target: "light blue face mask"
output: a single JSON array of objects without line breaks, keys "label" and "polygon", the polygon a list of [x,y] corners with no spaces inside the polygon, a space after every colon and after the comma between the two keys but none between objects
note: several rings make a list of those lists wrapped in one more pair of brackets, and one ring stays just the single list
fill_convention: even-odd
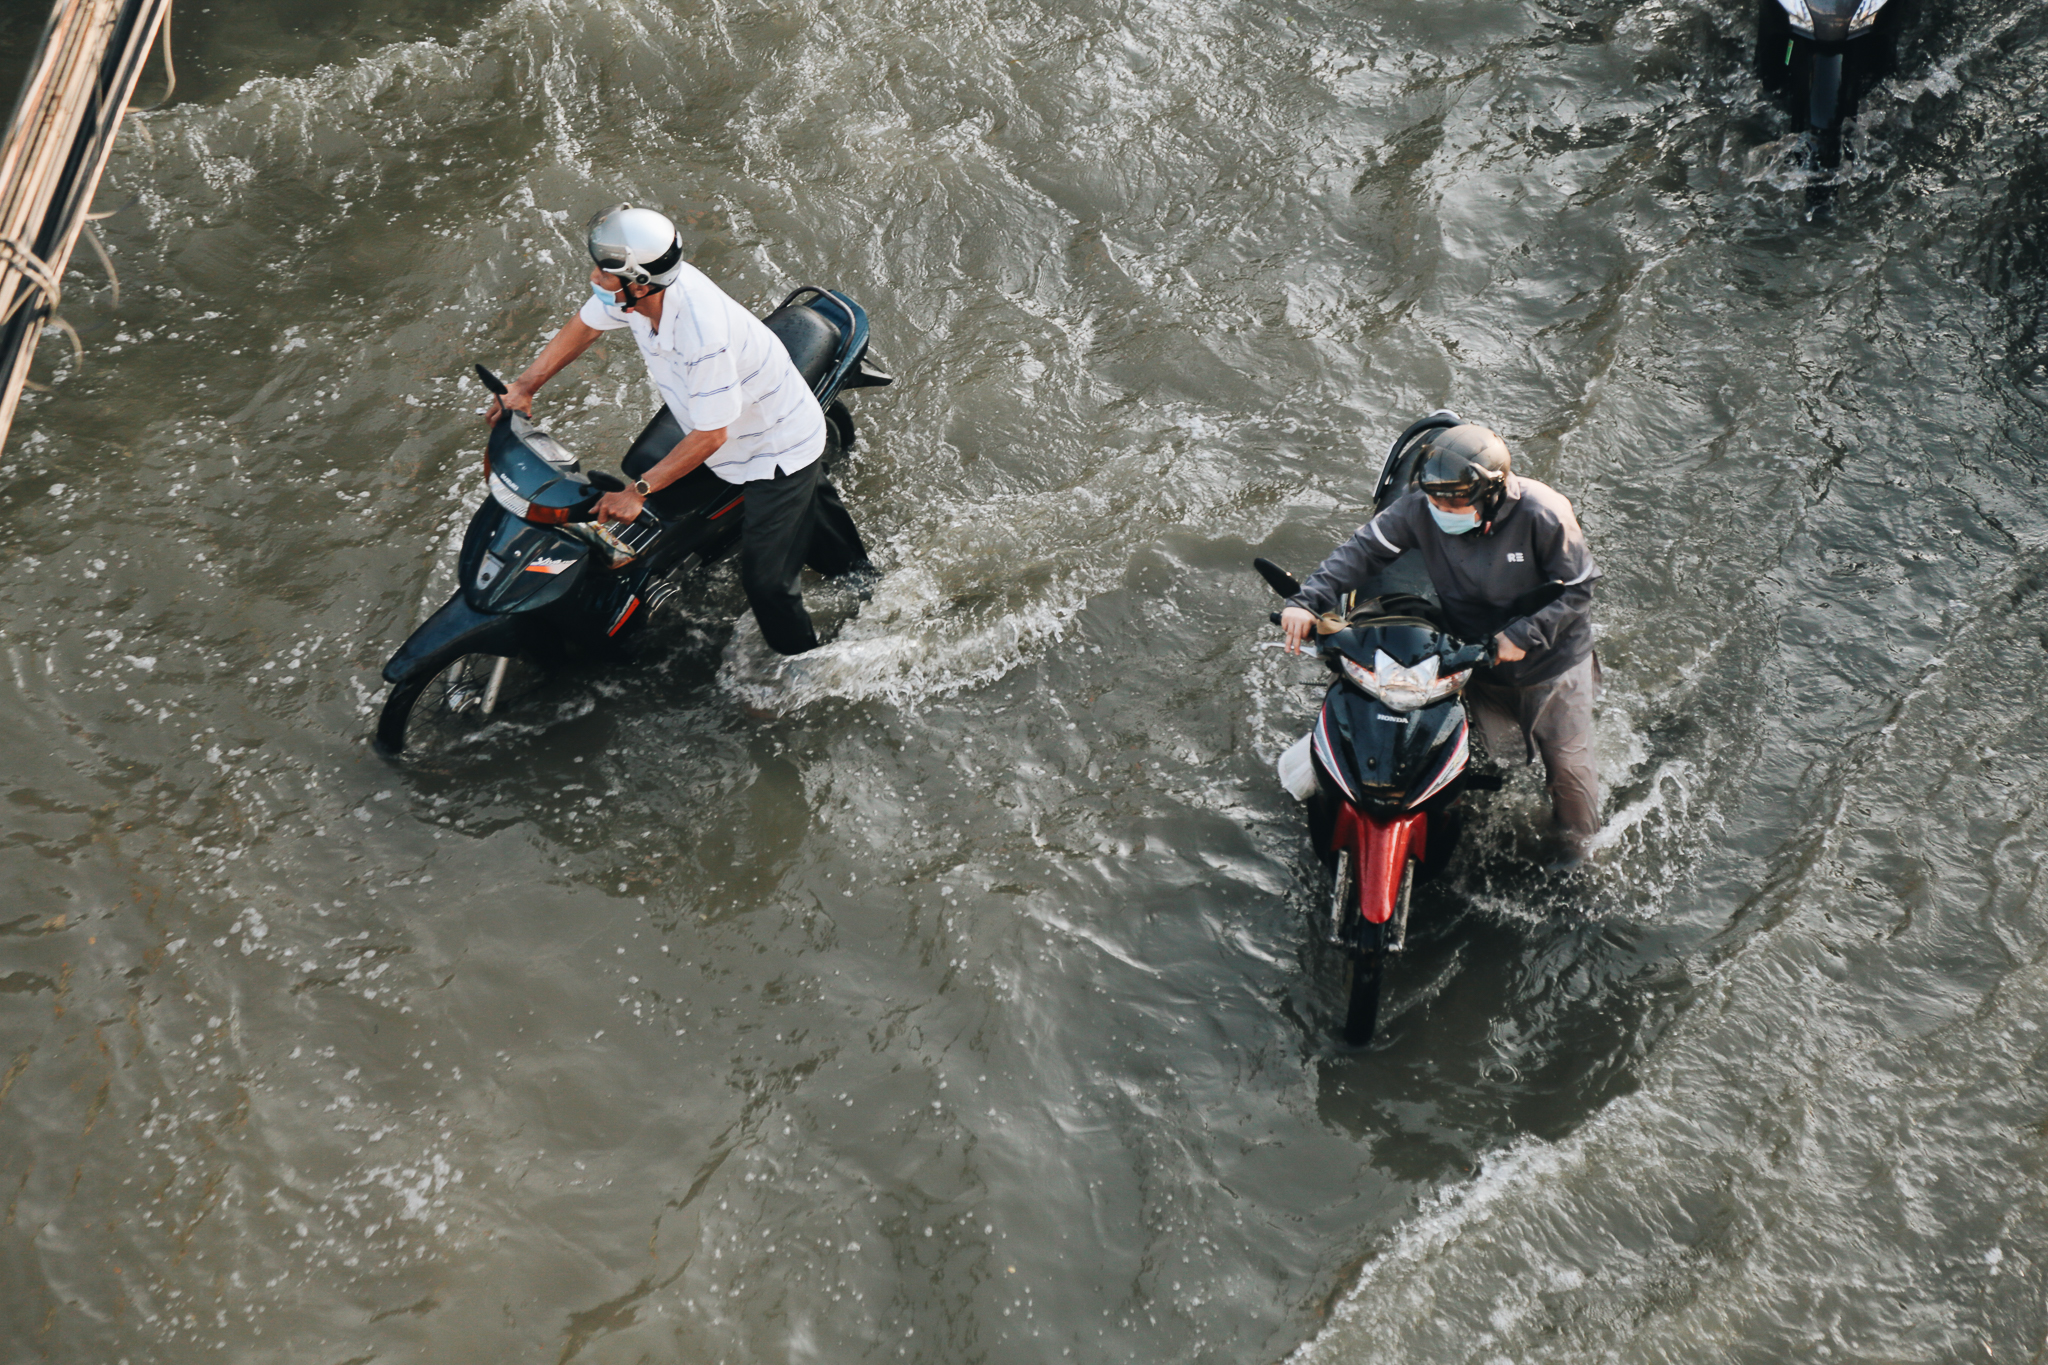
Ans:
[{"label": "light blue face mask", "polygon": [[591,289],[594,296],[604,305],[615,308],[621,307],[618,300],[616,291],[606,289],[592,281]]},{"label": "light blue face mask", "polygon": [[1449,535],[1462,535],[1477,529],[1480,520],[1476,508],[1461,512],[1445,512],[1430,502],[1429,507],[1431,516],[1440,530]]}]

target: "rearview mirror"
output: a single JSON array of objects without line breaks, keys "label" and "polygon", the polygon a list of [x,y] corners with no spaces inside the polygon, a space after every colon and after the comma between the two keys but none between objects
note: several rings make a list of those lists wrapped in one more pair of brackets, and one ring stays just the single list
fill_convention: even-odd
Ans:
[{"label": "rearview mirror", "polygon": [[1300,582],[1271,561],[1263,558],[1255,558],[1252,562],[1255,569],[1276,593],[1285,598],[1291,598],[1300,592]]}]

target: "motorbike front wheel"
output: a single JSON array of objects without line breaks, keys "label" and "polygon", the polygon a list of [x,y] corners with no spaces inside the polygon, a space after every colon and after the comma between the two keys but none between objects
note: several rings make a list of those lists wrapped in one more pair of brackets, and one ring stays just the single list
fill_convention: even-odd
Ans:
[{"label": "motorbike front wheel", "polygon": [[1352,1046],[1361,1046],[1370,1042],[1374,1034],[1379,1007],[1385,955],[1384,949],[1359,949],[1350,954],[1352,969],[1344,1032],[1345,1041]]},{"label": "motorbike front wheel", "polygon": [[382,708],[375,739],[377,749],[389,758],[404,752],[436,754],[460,746],[519,694],[529,690],[539,675],[530,666],[498,655],[470,654],[458,656],[428,678],[395,685]]}]

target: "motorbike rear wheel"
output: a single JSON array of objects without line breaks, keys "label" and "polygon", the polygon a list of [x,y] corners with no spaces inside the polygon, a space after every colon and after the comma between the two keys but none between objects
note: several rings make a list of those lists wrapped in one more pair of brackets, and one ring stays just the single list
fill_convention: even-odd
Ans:
[{"label": "motorbike rear wheel", "polygon": [[375,738],[377,750],[390,758],[404,752],[422,754],[441,753],[459,746],[537,681],[538,672],[521,662],[488,654],[459,655],[427,678],[394,686],[381,711]]},{"label": "motorbike rear wheel", "polygon": [[1352,969],[1344,1032],[1345,1041],[1352,1046],[1361,1046],[1370,1042],[1374,1034],[1379,1007],[1385,957],[1385,950],[1376,948],[1355,950],[1350,954]]}]

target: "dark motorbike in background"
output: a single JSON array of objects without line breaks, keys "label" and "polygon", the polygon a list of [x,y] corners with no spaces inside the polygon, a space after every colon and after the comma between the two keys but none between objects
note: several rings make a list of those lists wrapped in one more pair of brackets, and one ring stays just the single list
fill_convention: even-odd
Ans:
[{"label": "dark motorbike in background", "polygon": [[[681,574],[730,555],[738,546],[743,491],[703,465],[651,496],[634,522],[594,521],[591,509],[603,494],[626,486],[610,473],[583,471],[575,456],[525,415],[507,410],[492,427],[485,451],[486,496],[469,523],[458,558],[456,591],[394,654],[382,671],[390,688],[376,728],[375,746],[388,757],[409,749],[447,748],[480,727],[547,668],[573,658],[615,656],[677,590]],[[870,330],[865,312],[844,293],[806,285],[792,293],[765,319],[826,411],[828,463],[841,459],[856,439],[843,391],[893,382],[866,362]],[[656,420],[626,458],[665,455],[681,434]],[[504,383],[479,364],[477,372],[494,394],[504,394]]]},{"label": "dark motorbike in background", "polygon": [[1810,207],[1824,211],[1831,202],[1833,177],[1842,162],[1844,122],[1855,115],[1859,98],[1895,68],[1899,25],[1909,0],[1759,0],[1756,61],[1759,80],[1768,92],[1782,100],[1796,131],[1805,133]]},{"label": "dark motorbike in background", "polygon": [[[1498,773],[1472,771],[1471,724],[1461,695],[1475,668],[1493,662],[1492,631],[1478,643],[1463,643],[1446,632],[1418,557],[1411,550],[1317,623],[1314,652],[1333,674],[1314,725],[1280,760],[1282,782],[1307,806],[1312,846],[1331,878],[1327,910],[1317,918],[1320,937],[1346,954],[1352,969],[1343,1032],[1353,1046],[1368,1043],[1375,1032],[1386,960],[1406,947],[1414,885],[1445,867],[1463,827],[1462,799],[1469,790],[1496,790],[1503,784]],[[1457,414],[1441,409],[1412,424],[1393,442],[1376,487],[1374,514],[1412,489],[1422,456],[1419,438],[1432,429],[1459,425]],[[1561,595],[1562,586],[1548,583],[1510,605],[1500,624],[1542,608]],[[1290,598],[1300,591],[1297,579],[1266,559],[1253,565],[1278,595]]]}]

